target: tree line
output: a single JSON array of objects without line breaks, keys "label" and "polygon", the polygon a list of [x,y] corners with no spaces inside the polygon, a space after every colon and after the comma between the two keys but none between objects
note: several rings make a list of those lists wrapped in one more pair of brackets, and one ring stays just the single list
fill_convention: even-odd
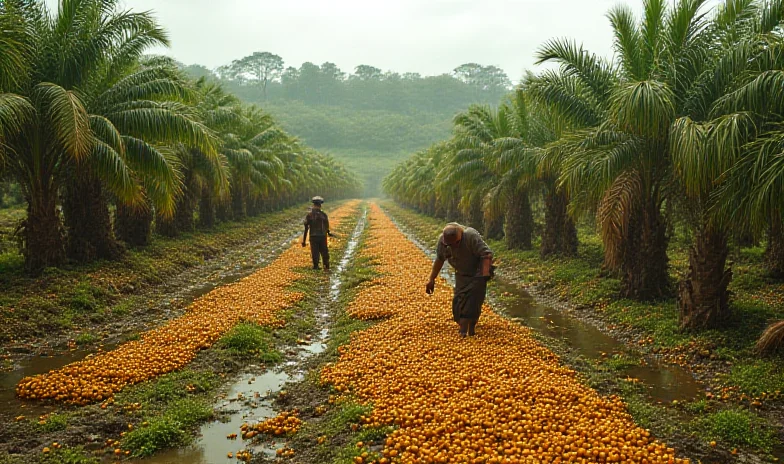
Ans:
[{"label": "tree line", "polygon": [[[536,53],[537,63],[556,63],[558,68],[528,75],[497,107],[475,104],[454,118],[452,138],[415,153],[384,180],[384,188],[395,200],[428,214],[477,225],[489,237],[503,237],[510,248],[531,248],[533,235],[532,201],[541,201],[545,213],[540,255],[576,255],[578,241],[574,220],[582,215],[595,216],[604,246],[603,273],[621,278],[621,297],[645,301],[676,295],[683,329],[717,328],[728,321],[731,266],[727,263],[730,241],[743,242],[767,236],[766,262],[771,277],[784,278],[784,230],[781,223],[784,206],[784,100],[784,1],[729,0],[709,10],[704,0],[645,0],[641,19],[626,5],[616,6],[607,14],[614,34],[614,60],[606,60],[586,50],[578,41],[566,38],[548,40]],[[689,272],[679,283],[672,282],[668,273],[668,244],[674,224],[690,230]]]},{"label": "tree line", "polygon": [[308,61],[298,67],[286,66],[283,58],[268,52],[257,52],[212,70],[197,64],[182,67],[190,75],[219,81],[244,101],[263,103],[292,131],[316,148],[334,150],[360,150],[387,153],[420,149],[448,135],[448,122],[456,113],[470,104],[497,102],[512,86],[505,72],[496,66],[473,63],[462,64],[450,72],[435,76],[423,76],[417,73],[399,73],[364,64],[355,67],[352,73],[347,73],[330,61],[318,65]]},{"label": "tree line", "polygon": [[315,193],[334,198],[356,196],[362,187],[354,174],[330,157],[308,148],[278,126],[272,116],[258,107],[244,103],[218,83],[188,77],[171,59],[143,54],[152,46],[169,44],[167,34],[149,13],[121,10],[119,0],[61,0],[57,11],[50,11],[42,1],[8,0],[0,3],[0,177],[20,190],[28,212],[17,233],[27,272],[34,273],[69,261],[82,262],[115,258],[124,250],[118,239],[133,247],[148,243],[153,228],[163,235],[173,236],[203,226],[295,205]]}]

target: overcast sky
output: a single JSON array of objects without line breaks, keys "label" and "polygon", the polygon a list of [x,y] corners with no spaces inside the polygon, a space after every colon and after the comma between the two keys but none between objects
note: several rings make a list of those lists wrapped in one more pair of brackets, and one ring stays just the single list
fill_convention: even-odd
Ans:
[{"label": "overcast sky", "polygon": [[[442,74],[467,61],[499,66],[516,82],[525,69],[534,69],[535,50],[549,38],[568,36],[581,41],[589,50],[610,57],[612,52],[610,27],[604,14],[619,0],[124,0],[125,6],[135,10],[153,10],[160,23],[170,32],[171,48],[155,52],[165,53],[186,64],[200,63],[212,69],[256,51],[267,51],[280,55],[288,66],[299,66],[306,61],[320,64],[326,61],[335,62],[343,71],[350,72],[360,63],[398,72],[418,72],[424,75]],[[626,0],[638,12],[643,0]],[[46,0],[51,5],[56,5],[58,0]]]}]

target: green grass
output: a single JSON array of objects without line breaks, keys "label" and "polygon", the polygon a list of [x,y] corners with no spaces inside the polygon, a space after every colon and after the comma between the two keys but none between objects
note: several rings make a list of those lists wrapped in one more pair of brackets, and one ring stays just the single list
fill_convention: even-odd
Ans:
[{"label": "green grass", "polygon": [[752,361],[745,361],[737,363],[733,366],[727,378],[727,383],[739,387],[741,392],[755,397],[764,393],[769,394],[784,389],[784,371],[780,361],[776,362],[771,360],[756,360]]},{"label": "green grass", "polygon": [[222,337],[219,341],[218,346],[226,350],[231,354],[243,358],[255,358],[267,363],[276,363],[282,361],[282,354],[275,349],[271,330],[256,324],[247,323],[240,323]]},{"label": "green grass", "polygon": [[189,398],[185,398],[170,404],[163,415],[150,418],[147,425],[138,427],[126,434],[121,443],[121,449],[130,450],[133,455],[138,457],[149,456],[160,450],[183,445],[191,441],[193,437],[191,431],[194,426],[212,417],[213,413],[211,408],[201,401]]},{"label": "green grass", "polygon": [[220,380],[218,376],[212,372],[195,370],[187,368],[182,370],[169,373],[147,382],[141,383],[120,392],[115,397],[116,402],[121,405],[125,404],[140,403],[150,410],[161,410],[166,408],[168,404],[187,397],[190,393],[211,391],[219,385]]},{"label": "green grass", "polygon": [[695,420],[695,425],[706,439],[720,441],[732,447],[746,447],[769,452],[778,442],[772,429],[766,425],[762,418],[751,412],[739,409],[726,409],[721,411],[707,414]]},{"label": "green grass", "polygon": [[65,414],[50,414],[46,419],[44,424],[36,423],[36,428],[42,432],[46,433],[50,433],[65,430],[68,425],[68,416]]},{"label": "green grass", "polygon": [[83,332],[76,336],[75,341],[77,345],[85,345],[92,344],[98,341],[98,337],[94,334],[89,332]]},{"label": "green grass", "polygon": [[636,366],[640,364],[639,358],[630,355],[624,354],[614,354],[605,360],[605,364],[611,369],[617,371],[624,370]]}]

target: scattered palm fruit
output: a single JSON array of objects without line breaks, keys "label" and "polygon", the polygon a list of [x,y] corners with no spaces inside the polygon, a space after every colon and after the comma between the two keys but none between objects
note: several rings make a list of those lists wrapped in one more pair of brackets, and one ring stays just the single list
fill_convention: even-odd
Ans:
[{"label": "scattered palm fruit", "polygon": [[252,426],[245,424],[241,427],[243,438],[251,438],[259,433],[278,436],[297,432],[302,422],[298,417],[298,410],[284,411],[272,418],[256,424]]},{"label": "scattered palm fruit", "polygon": [[397,229],[376,204],[370,212],[370,240],[363,253],[376,261],[380,277],[360,287],[358,296],[348,308],[349,315],[363,319],[386,318],[370,328],[353,334],[349,343],[340,350],[339,361],[324,367],[320,378],[340,392],[351,392],[359,401],[373,404],[372,414],[361,419],[365,427],[398,426],[387,438],[381,453],[386,462],[473,462],[496,463],[529,462],[688,462],[675,456],[674,450],[655,440],[648,431],[635,425],[622,400],[616,396],[604,397],[578,380],[575,371],[560,365],[558,357],[535,341],[527,328],[493,313],[487,305],[477,328],[478,336],[461,340],[451,314],[452,289],[440,278],[433,296],[424,293],[424,283],[433,263]]},{"label": "scattered palm fruit", "polygon": [[[17,385],[16,394],[21,398],[34,400],[49,399],[82,405],[107,399],[127,385],[145,381],[180,368],[192,361],[200,350],[210,347],[225,333],[241,321],[249,321],[276,328],[284,323],[275,314],[303,299],[303,294],[285,290],[301,275],[295,272],[295,268],[309,266],[311,262],[310,253],[296,242],[265,268],[232,284],[219,287],[194,301],[186,310],[186,314],[142,335],[140,340],[128,342],[109,352],[102,353],[41,375],[23,378]],[[356,212],[358,202],[354,201],[339,207],[331,216],[331,222],[335,229],[341,220]]]}]

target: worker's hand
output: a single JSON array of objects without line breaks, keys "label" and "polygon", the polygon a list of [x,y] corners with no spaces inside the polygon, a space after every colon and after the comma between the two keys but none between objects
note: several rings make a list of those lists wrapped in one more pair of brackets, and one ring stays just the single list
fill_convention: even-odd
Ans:
[{"label": "worker's hand", "polygon": [[434,293],[435,281],[430,279],[426,285],[426,293],[428,294],[432,294]]},{"label": "worker's hand", "polygon": [[302,247],[306,247],[306,243],[304,240],[302,243]]},{"label": "worker's hand", "polygon": [[327,233],[329,237],[333,237],[333,238],[335,237],[334,234],[330,233],[332,232],[327,232]]}]

